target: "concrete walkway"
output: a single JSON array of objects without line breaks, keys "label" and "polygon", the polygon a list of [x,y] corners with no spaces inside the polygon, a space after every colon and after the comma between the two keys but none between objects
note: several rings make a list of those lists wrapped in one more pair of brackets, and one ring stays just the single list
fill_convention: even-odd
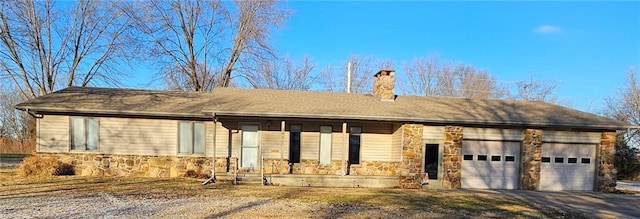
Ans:
[{"label": "concrete walkway", "polygon": [[533,191],[511,190],[470,190],[471,192],[484,193],[497,193],[525,201],[533,202],[562,209],[570,209],[579,211],[598,218],[640,218],[640,196],[591,192],[547,192]]}]

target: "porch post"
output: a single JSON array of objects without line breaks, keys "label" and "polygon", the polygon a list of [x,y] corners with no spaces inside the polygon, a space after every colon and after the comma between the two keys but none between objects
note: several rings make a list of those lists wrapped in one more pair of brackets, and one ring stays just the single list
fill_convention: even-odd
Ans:
[{"label": "porch post", "polygon": [[212,148],[213,146],[212,155],[212,159],[213,157],[212,164],[212,177],[215,177],[216,171],[216,138],[217,132],[216,134],[217,122],[217,118],[215,113],[212,113],[213,120],[212,137]]},{"label": "porch post", "polygon": [[285,122],[283,119],[281,122],[281,140],[280,157],[279,172],[282,176],[284,168],[283,163],[284,144],[285,140]]},{"label": "porch post", "polygon": [[345,176],[346,174],[346,173],[345,169],[347,164],[345,161],[345,155],[347,152],[348,144],[347,133],[346,135],[347,123],[345,122],[343,122],[342,127],[342,141],[343,145],[342,146],[341,160],[342,176]]}]

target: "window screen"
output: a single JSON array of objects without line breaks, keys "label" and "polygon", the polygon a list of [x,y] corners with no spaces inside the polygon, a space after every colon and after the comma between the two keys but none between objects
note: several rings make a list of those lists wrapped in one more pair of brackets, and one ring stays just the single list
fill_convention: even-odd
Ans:
[{"label": "window screen", "polygon": [[204,154],[205,150],[205,124],[200,122],[196,122],[198,123],[194,123],[193,132],[193,153],[196,154]]},{"label": "window screen", "polygon": [[82,117],[71,117],[71,150],[84,150],[85,136],[85,125],[84,118]]},{"label": "window screen", "polygon": [[192,153],[191,148],[193,140],[192,137],[191,122],[179,122],[179,150],[178,152],[182,154],[188,154]]}]

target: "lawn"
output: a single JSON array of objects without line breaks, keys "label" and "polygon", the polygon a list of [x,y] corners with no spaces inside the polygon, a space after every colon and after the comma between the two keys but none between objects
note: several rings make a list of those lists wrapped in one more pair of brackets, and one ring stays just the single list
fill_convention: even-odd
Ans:
[{"label": "lawn", "polygon": [[[15,199],[42,196],[55,196],[72,190],[74,197],[85,194],[106,194],[117,197],[141,199],[162,199],[166,200],[196,197],[212,198],[219,197],[243,199],[249,197],[261,200],[302,203],[322,203],[330,208],[305,210],[302,215],[286,215],[288,212],[279,212],[285,217],[313,217],[318,214],[316,210],[329,211],[338,211],[331,214],[323,213],[324,217],[341,217],[352,211],[367,211],[367,209],[381,209],[396,212],[395,216],[410,215],[415,217],[446,216],[458,217],[541,218],[581,218],[586,215],[541,205],[489,191],[449,190],[414,190],[392,189],[292,187],[249,185],[231,185],[227,181],[205,186],[201,185],[202,180],[186,178],[160,179],[156,178],[106,178],[67,176],[34,179],[16,177],[14,170],[0,170],[0,199]],[[371,215],[349,214],[353,217],[371,217]],[[225,216],[238,217],[243,215],[232,215]]]}]

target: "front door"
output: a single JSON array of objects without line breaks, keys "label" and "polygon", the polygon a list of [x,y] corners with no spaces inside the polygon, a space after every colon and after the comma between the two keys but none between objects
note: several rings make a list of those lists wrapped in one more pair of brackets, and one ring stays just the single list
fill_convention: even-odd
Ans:
[{"label": "front door", "polygon": [[424,167],[425,173],[427,173],[430,180],[437,180],[438,174],[439,160],[438,162],[439,154],[439,145],[437,144],[426,144],[425,151]]},{"label": "front door", "polygon": [[246,168],[258,168],[258,150],[259,146],[258,141],[259,143],[258,136],[258,125],[241,125],[241,131],[242,135],[241,136],[241,167]]}]

